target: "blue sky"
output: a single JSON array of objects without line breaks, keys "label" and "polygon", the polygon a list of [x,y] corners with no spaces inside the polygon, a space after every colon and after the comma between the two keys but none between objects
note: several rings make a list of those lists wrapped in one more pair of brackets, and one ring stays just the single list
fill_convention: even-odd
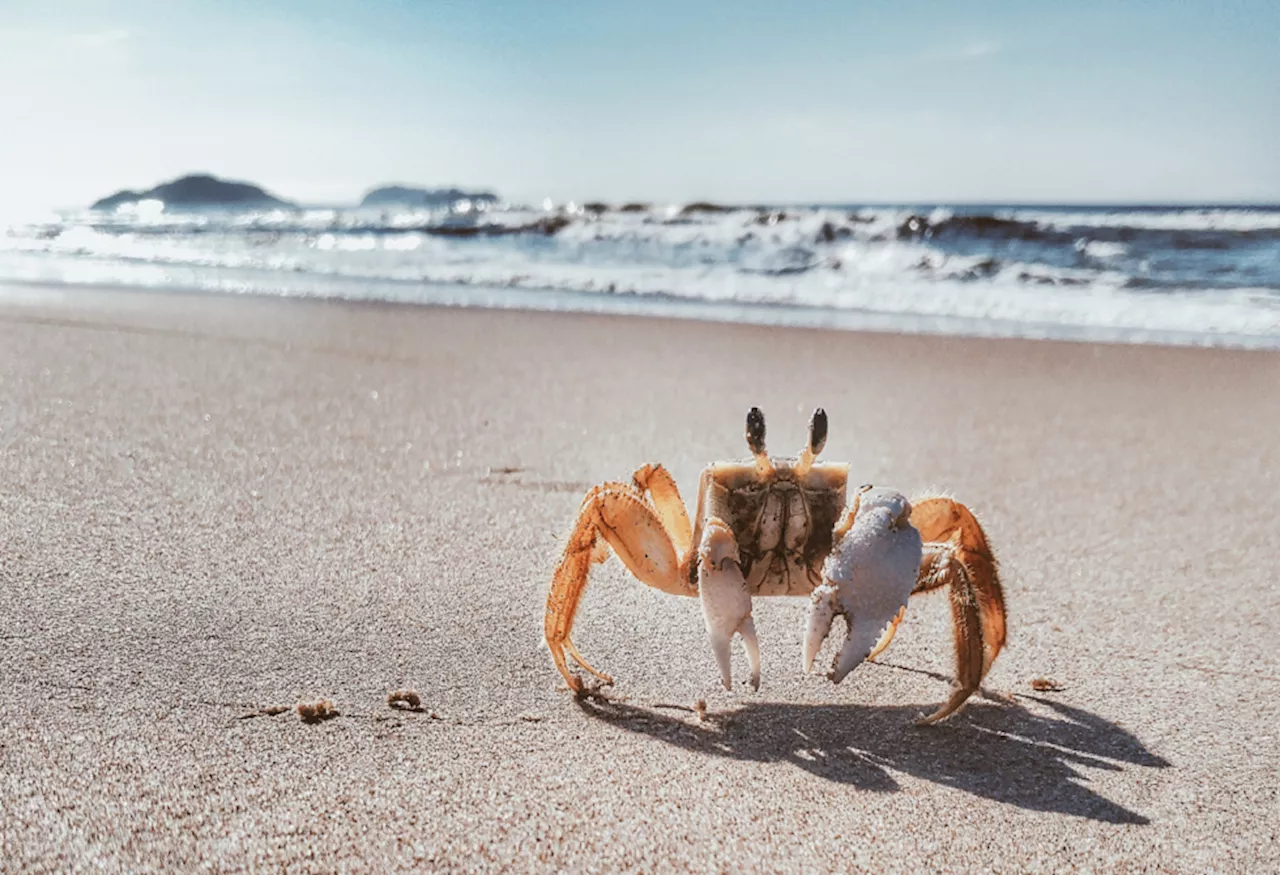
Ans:
[{"label": "blue sky", "polygon": [[0,196],[6,202],[67,206],[197,169],[254,181],[290,198],[328,202],[352,200],[373,183],[393,181],[492,187],[509,198],[776,201],[1280,201],[1280,2],[937,3],[459,2],[329,2],[6,0],[0,7]]}]

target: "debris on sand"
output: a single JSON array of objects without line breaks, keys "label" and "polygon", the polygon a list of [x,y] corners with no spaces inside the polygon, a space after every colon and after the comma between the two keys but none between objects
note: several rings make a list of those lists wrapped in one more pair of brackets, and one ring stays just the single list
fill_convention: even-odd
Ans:
[{"label": "debris on sand", "polygon": [[1035,690],[1041,692],[1058,692],[1062,691],[1066,688],[1056,681],[1049,678],[1041,677],[1031,681],[1031,687]]},{"label": "debris on sand", "polygon": [[296,706],[297,713],[303,722],[311,723],[327,720],[340,714],[331,700],[322,698],[313,703],[299,702]]},{"label": "debris on sand", "polygon": [[606,688],[612,687],[612,681],[595,680],[587,679],[582,684],[575,692],[575,698],[580,701],[588,700],[611,701],[624,701],[624,699],[616,699],[607,692]]},{"label": "debris on sand", "polygon": [[387,706],[401,710],[422,710],[422,701],[418,692],[412,689],[398,689],[387,694]]},{"label": "debris on sand", "polygon": [[686,712],[694,715],[699,722],[705,722],[707,718],[707,705],[705,699],[698,699],[692,707],[680,704],[662,703],[656,703],[652,706],[656,709],[666,709]]},{"label": "debris on sand", "polygon": [[244,720],[251,719],[262,716],[276,716],[293,710],[293,706],[279,705],[274,705],[270,706],[264,706],[250,712],[240,715],[239,719]]}]

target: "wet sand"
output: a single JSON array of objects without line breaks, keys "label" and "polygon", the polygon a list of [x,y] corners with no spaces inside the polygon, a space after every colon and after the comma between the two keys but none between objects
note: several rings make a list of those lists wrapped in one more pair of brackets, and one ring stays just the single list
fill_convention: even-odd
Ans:
[{"label": "wet sand", "polygon": [[[824,332],[650,320],[95,291],[5,291],[0,301],[0,856],[12,870],[245,868],[675,870],[1064,870],[1262,871],[1280,866],[1280,577],[1280,354]],[[915,492],[940,486],[978,510],[1000,557],[1010,610],[1010,644],[987,678],[988,695],[939,728],[916,729],[912,719],[947,696],[951,651],[946,598],[917,598],[883,664],[862,666],[841,686],[799,673],[804,600],[766,600],[757,609],[765,682],[752,694],[739,648],[735,693],[721,691],[697,603],[643,588],[612,562],[597,573],[574,634],[585,655],[617,678],[613,701],[575,702],[539,647],[545,587],[583,491],[652,460],[669,465],[688,500],[706,461],[743,456],[742,415],[753,404],[767,412],[774,452],[800,448],[810,409],[824,405],[832,423],[825,457],[851,461],[855,479]],[[316,724],[262,710],[330,697],[342,715]],[[409,686],[422,694],[422,712],[391,710],[387,692]],[[1041,676],[1062,685],[1057,693],[1031,689]],[[705,721],[686,709],[705,698]]]}]

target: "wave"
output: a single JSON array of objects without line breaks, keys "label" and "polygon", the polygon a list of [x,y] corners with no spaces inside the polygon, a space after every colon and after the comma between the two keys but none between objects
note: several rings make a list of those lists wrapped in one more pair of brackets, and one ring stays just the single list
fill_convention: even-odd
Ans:
[{"label": "wave", "polygon": [[1069,231],[1056,231],[1042,227],[1038,223],[988,214],[960,215],[945,214],[941,217],[911,215],[899,224],[896,235],[901,239],[928,239],[933,237],[962,236],[1019,240],[1031,240],[1048,241],[1069,236]]},{"label": "wave", "polygon": [[1222,249],[1251,240],[1280,240],[1280,212],[1252,211],[1245,215],[1220,211],[1187,213],[1057,214],[1009,213],[996,211],[991,213],[933,216],[911,214],[899,224],[896,234],[901,239],[967,238],[1066,244],[1086,235],[1100,242],[1115,243],[1145,242],[1151,245],[1164,245],[1185,249]]},{"label": "wave", "polygon": [[[306,270],[246,266],[229,259],[220,265],[89,259],[57,263],[30,261],[23,265],[0,256],[0,276],[13,281],[137,286],[164,289],[477,306],[679,315],[692,306],[701,317],[762,322],[1031,337],[1074,337],[1142,342],[1207,343],[1280,348],[1280,300],[1263,289],[1243,288],[1212,294],[1169,289],[1156,296],[1133,293],[1117,275],[1095,283],[1025,264],[1006,264],[982,284],[965,283],[944,277],[900,277],[892,283],[841,284],[820,273],[784,278],[716,269],[694,277],[599,272],[563,265],[533,275],[514,265],[420,268],[408,273],[384,270],[380,276],[338,265]],[[1027,295],[1029,278],[1036,293]]]},{"label": "wave", "polygon": [[1055,211],[1017,210],[1015,214],[1008,211],[996,211],[995,216],[1017,215],[1020,220],[1034,223],[1042,227],[1056,229],[1089,228],[1119,228],[1135,230],[1209,232],[1223,232],[1241,234],[1280,232],[1280,207],[1223,209],[1196,208],[1082,211]]},{"label": "wave", "polygon": [[1255,238],[1280,240],[1280,208],[1083,211],[995,208],[980,210],[939,207],[924,212],[905,208],[755,208],[696,203],[685,206],[657,207],[633,204],[614,209],[603,204],[571,205],[556,211],[510,208],[458,213],[449,210],[371,209],[272,210],[240,213],[90,213],[27,227],[49,236],[68,226],[87,227],[107,233],[155,235],[271,232],[276,233],[392,234],[410,232],[461,238],[514,235],[551,235],[572,227],[589,228],[600,234],[635,234],[640,229],[687,227],[713,234],[719,229],[737,229],[746,233],[797,225],[806,226],[814,243],[835,243],[845,239],[878,240],[960,239],[1073,243],[1082,236],[1107,242],[1124,242],[1146,235],[1169,235],[1157,239],[1181,241],[1193,248],[1199,238],[1209,247]]},{"label": "wave", "polygon": [[319,209],[213,213],[67,214],[7,228],[0,235],[0,278],[93,282],[95,277],[136,283],[299,293],[320,287],[340,296],[361,296],[369,288],[384,296],[431,297],[424,283],[652,300],[684,300],[719,306],[743,305],[925,315],[931,317],[1100,325],[1108,323],[1280,337],[1280,209],[1202,210],[861,207],[726,207],[710,204],[661,206],[588,204],[547,210],[506,206],[463,214],[446,210]]}]

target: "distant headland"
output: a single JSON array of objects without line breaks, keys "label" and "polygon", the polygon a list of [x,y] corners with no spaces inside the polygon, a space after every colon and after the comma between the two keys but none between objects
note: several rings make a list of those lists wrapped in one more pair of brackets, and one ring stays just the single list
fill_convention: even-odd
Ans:
[{"label": "distant headland", "polygon": [[[273,195],[261,187],[247,182],[226,180],[207,174],[189,174],[144,191],[122,190],[95,201],[90,208],[94,210],[111,210],[149,200],[161,201],[170,209],[204,209],[224,207],[298,209],[300,204]],[[499,197],[491,191],[417,187],[397,184],[378,186],[368,191],[359,204],[364,207],[404,207],[449,208],[460,202],[469,202],[474,206],[491,206],[498,203]]]},{"label": "distant headland", "polygon": [[223,180],[207,174],[192,174],[164,183],[145,191],[122,190],[93,202],[91,210],[109,210],[147,200],[162,201],[168,208],[202,208],[232,206],[237,207],[296,208],[295,204],[272,195],[260,187],[248,183]]},{"label": "distant headland", "polygon": [[473,205],[478,204],[492,205],[498,203],[498,197],[490,191],[466,191],[455,188],[439,189],[431,189],[400,185],[385,185],[371,190],[362,198],[361,207],[390,206],[432,207],[447,207],[462,201],[470,201]]}]

